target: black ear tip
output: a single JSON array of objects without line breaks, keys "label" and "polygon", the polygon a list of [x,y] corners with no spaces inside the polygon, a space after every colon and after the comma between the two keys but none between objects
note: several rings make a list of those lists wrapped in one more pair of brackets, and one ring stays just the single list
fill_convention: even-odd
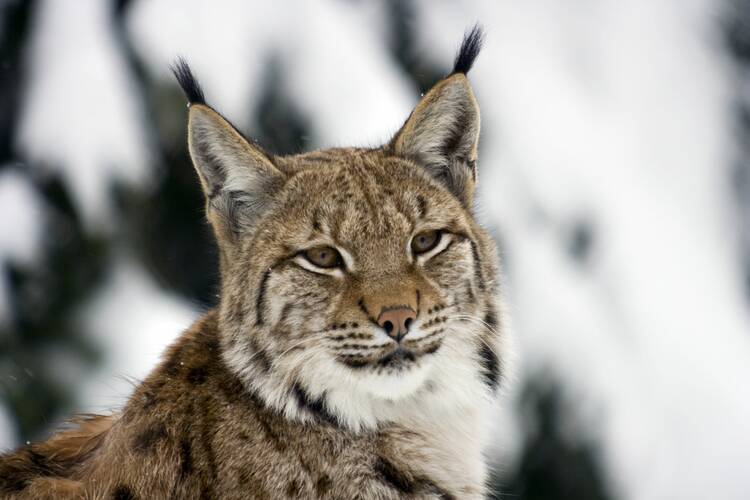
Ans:
[{"label": "black ear tip", "polygon": [[205,97],[202,89],[195,77],[190,67],[183,57],[178,57],[171,67],[173,73],[186,96],[190,104],[205,104]]},{"label": "black ear tip", "polygon": [[484,39],[484,31],[482,26],[477,23],[470,30],[465,33],[464,38],[455,59],[452,74],[460,73],[467,74],[472,67],[476,58],[481,50]]}]

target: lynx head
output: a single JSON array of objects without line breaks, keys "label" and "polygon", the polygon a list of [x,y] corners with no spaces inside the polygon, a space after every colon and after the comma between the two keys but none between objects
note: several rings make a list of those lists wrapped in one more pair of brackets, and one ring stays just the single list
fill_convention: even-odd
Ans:
[{"label": "lynx head", "polygon": [[480,49],[482,32],[476,27],[464,38],[452,74],[437,83],[421,100],[389,144],[373,149],[332,149],[285,157],[273,156],[251,142],[205,102],[204,95],[187,65],[180,61],[174,71],[189,100],[189,149],[207,200],[206,209],[220,246],[222,280],[220,321],[224,359],[250,390],[272,407],[294,418],[327,420],[356,429],[370,427],[420,407],[431,397],[447,408],[470,405],[494,392],[500,378],[500,316],[497,309],[496,252],[490,237],[477,224],[472,213],[480,123],[479,109],[466,75]]}]

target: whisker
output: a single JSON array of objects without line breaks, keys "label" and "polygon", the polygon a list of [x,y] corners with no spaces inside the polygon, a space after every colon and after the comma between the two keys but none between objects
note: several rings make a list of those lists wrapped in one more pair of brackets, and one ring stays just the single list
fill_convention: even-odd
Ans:
[{"label": "whisker", "polygon": [[481,326],[485,327],[488,331],[494,335],[499,335],[499,331],[481,318],[476,316],[465,314],[461,314],[463,315],[458,315],[449,317],[449,320],[456,320],[461,321],[463,320],[472,321]]},{"label": "whisker", "polygon": [[434,341],[434,337],[444,332],[446,327],[439,326],[431,331],[425,330],[427,334],[419,338],[409,338],[407,337],[404,342],[406,346],[413,345],[417,346],[427,341],[431,342]]},{"label": "whisker", "polygon": [[[464,315],[459,315],[450,317],[449,320],[456,320],[461,321],[463,320],[473,322],[477,325],[482,327],[488,331],[494,336],[499,336],[500,332],[494,328],[481,318],[466,314],[462,314]],[[477,336],[476,339],[483,343],[486,348],[495,353],[497,348],[489,344],[486,339],[480,336]]]},{"label": "whisker", "polygon": [[292,350],[308,342],[315,341],[319,341],[325,338],[321,335],[312,335],[294,344],[277,356],[277,359],[282,357]]}]

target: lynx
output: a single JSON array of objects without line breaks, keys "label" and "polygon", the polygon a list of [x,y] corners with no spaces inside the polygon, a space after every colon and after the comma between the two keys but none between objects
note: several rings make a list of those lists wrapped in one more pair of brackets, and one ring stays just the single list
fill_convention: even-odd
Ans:
[{"label": "lynx", "polygon": [[492,406],[505,372],[505,337],[495,244],[473,217],[480,111],[466,75],[480,50],[483,32],[476,26],[464,37],[451,73],[431,87],[390,142],[379,148],[330,149],[289,156],[273,156],[249,141],[210,105],[186,62],[177,62],[173,70],[188,99],[188,147],[206,199],[206,213],[218,241],[221,278],[219,307],[205,314],[169,348],[158,365],[116,414],[82,417],[44,442],[30,444],[0,458],[0,493],[12,498],[102,498],[113,499],[200,498],[481,499],[486,493],[487,467],[483,452]]}]

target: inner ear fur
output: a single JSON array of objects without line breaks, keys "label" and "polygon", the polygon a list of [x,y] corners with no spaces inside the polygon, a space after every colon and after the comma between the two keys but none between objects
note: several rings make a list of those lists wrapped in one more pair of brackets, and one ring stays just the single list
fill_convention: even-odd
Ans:
[{"label": "inner ear fur", "polygon": [[208,216],[219,235],[232,240],[238,234],[253,227],[258,218],[270,207],[274,200],[274,195],[283,184],[285,176],[274,164],[272,158],[257,146],[248,141],[232,124],[206,104],[191,104],[189,109],[188,132],[189,151],[207,199]]},{"label": "inner ear fur", "polygon": [[390,143],[391,148],[395,154],[411,158],[421,165],[435,178],[441,182],[467,207],[471,206],[476,179],[476,166],[477,152],[480,129],[480,114],[478,105],[468,80],[464,74],[456,73],[440,81],[422,98],[405,123]]}]

